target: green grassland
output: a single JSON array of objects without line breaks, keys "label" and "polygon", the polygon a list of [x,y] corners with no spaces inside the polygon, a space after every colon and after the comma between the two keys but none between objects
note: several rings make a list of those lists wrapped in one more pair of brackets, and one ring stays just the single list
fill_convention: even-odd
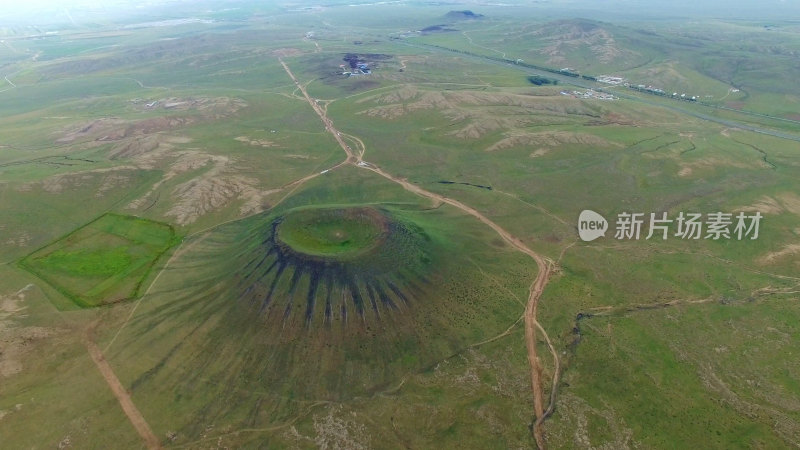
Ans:
[{"label": "green grassland", "polygon": [[371,218],[367,211],[361,210],[324,209],[319,211],[311,210],[298,211],[294,214],[289,214],[280,224],[276,238],[296,250],[310,255],[329,256],[337,259],[341,257],[356,256],[376,245],[382,238],[383,233],[381,224]]},{"label": "green grassland", "polygon": [[[370,92],[330,105],[344,131],[363,137],[367,148],[366,159],[422,185],[476,207],[535,247],[557,258],[566,250],[562,273],[543,296],[544,320],[561,333],[565,348],[572,348],[576,314],[618,307],[623,318],[628,310],[677,301],[710,299],[737,307],[748,302],[768,301],[763,288],[791,290],[797,265],[788,259],[764,263],[764,256],[797,239],[796,213],[774,211],[767,216],[761,238],[752,242],[631,242],[569,246],[574,240],[573,222],[582,208],[596,208],[611,217],[622,211],[701,211],[734,210],[756,203],[760,198],[791,193],[791,175],[799,165],[792,143],[749,133],[730,131],[652,108],[608,103],[598,105],[585,101],[559,101],[560,108],[544,108],[548,93],[532,87],[526,90],[485,90],[494,101],[479,101],[467,87],[457,94],[445,92],[436,107],[426,105],[426,96],[433,92],[421,87],[411,90],[402,99]],[[723,448],[735,442],[745,445],[780,445],[765,428],[772,419],[745,421],[736,407],[725,406],[724,412],[714,410],[717,392],[695,377],[650,393],[645,402],[656,404],[666,390],[683,399],[676,402],[685,408],[694,397],[704,417],[714,417],[724,439],[710,438],[707,423],[689,419],[698,428],[683,431],[690,441]],[[659,448],[673,445],[648,431],[653,425],[633,411],[642,403],[625,395],[602,420],[587,431],[588,442],[622,445],[617,439],[632,430],[630,441]],[[606,411],[607,397],[600,397],[579,409],[557,410],[554,419],[558,446],[584,445],[586,441],[574,441],[571,429],[586,411]],[[517,114],[518,104],[530,95],[539,101],[528,104],[529,123],[497,126],[501,134],[487,126],[478,137],[460,138],[457,133],[475,123],[484,124]],[[571,364],[567,370],[594,389],[607,389],[590,383],[599,367],[579,368]],[[490,148],[509,136],[527,134],[534,137],[498,151]],[[624,371],[609,368],[609,382],[625,386],[641,384],[619,376]],[[491,191],[470,186],[437,183],[443,179],[493,187]],[[661,327],[648,328],[644,336],[660,339]],[[536,134],[557,131],[554,144]],[[729,361],[722,371],[737,373],[737,367]],[[625,390],[631,396],[647,395],[638,389]],[[767,364],[785,364],[778,356]],[[582,173],[579,184],[569,173]],[[639,357],[650,358],[648,351],[640,350]],[[795,399],[797,391],[781,391]],[[539,145],[548,151],[533,155]],[[689,363],[700,365],[701,356]],[[654,349],[654,355],[670,354]],[[761,402],[777,402],[775,396]]]},{"label": "green grassland", "polygon": [[[142,10],[123,22],[99,21],[90,29],[71,25],[50,36],[22,28],[4,28],[0,56],[12,84],[0,86],[0,441],[13,448],[66,446],[136,448],[142,444],[86,351],[86,339],[95,341],[165,448],[225,446],[239,448],[532,448],[533,406],[522,316],[537,266],[485,225],[453,207],[424,199],[365,169],[341,164],[346,155],[279,63],[282,59],[352,147],[385,172],[473,207],[556,265],[538,305],[538,320],[554,346],[562,376],[552,385],[556,363],[541,332],[537,344],[546,396],[554,391],[555,411],[543,424],[548,448],[792,448],[800,441],[800,362],[796,353],[800,198],[796,188],[800,159],[797,142],[703,119],[703,115],[796,135],[796,123],[712,108],[719,105],[789,119],[796,111],[797,25],[704,19],[573,19],[580,12],[542,4],[502,6],[381,4],[353,6],[331,1],[324,9],[249,3],[238,9],[187,4],[174,11]],[[621,212],[760,212],[764,215],[758,240],[616,240],[612,234],[591,243],[579,242],[575,222],[582,209],[593,209],[612,221]],[[610,91],[633,96],[612,101],[572,98],[568,77],[533,71],[481,57],[523,59],[528,63],[609,75],[703,97],[705,106],[615,88]],[[373,74],[348,78],[340,73],[348,52],[371,62]],[[215,20],[163,27],[147,24],[167,17]],[[445,18],[452,9],[471,9],[485,18],[457,21]],[[559,86],[533,86],[531,75],[558,78]],[[416,33],[434,24],[456,31]]]},{"label": "green grassland", "polygon": [[[666,91],[698,96],[705,103],[796,120],[797,93],[791,88],[791,75],[796,68],[792,58],[800,43],[796,31],[788,25],[770,29],[760,22],[705,21],[701,24],[667,20],[655,22],[641,22],[633,21],[617,24],[596,20],[580,19],[558,20],[522,23],[499,13],[486,21],[454,23],[454,32],[425,34],[410,41],[432,44],[485,56],[512,60],[521,59],[526,62],[556,69],[569,68],[585,74],[624,76],[633,85],[650,85]],[[735,45],[746,40],[748,45]]]},{"label": "green grassland", "polygon": [[154,266],[169,248],[178,242],[174,229],[168,225],[129,216],[107,214],[31,254],[20,262],[21,266],[47,281],[60,292],[81,307],[105,305],[135,298],[141,294],[141,286]]},{"label": "green grassland", "polygon": [[[490,230],[445,207],[431,209],[387,182],[350,170],[318,182],[312,182],[274,213],[311,202],[316,205],[322,194],[328,204],[353,204],[367,187],[373,201],[385,198],[395,220],[411,221],[427,235],[432,261],[420,278],[392,278],[401,290],[413,284],[419,287],[405,307],[382,309],[379,316],[338,318],[335,305],[333,323],[324,327],[320,311],[307,326],[285,316],[260,314],[247,297],[239,297],[229,271],[246,272],[248,249],[260,243],[251,232],[268,227],[269,216],[257,217],[226,226],[198,238],[191,251],[178,258],[164,273],[151,301],[143,303],[135,321],[123,330],[109,357],[126,368],[122,371],[147,409],[147,414],[159,415],[159,431],[178,430],[182,442],[190,442],[208,425],[238,428],[248,423],[257,428],[277,426],[315,403],[352,407],[351,403],[384,391],[421,371],[426,371],[469,350],[471,346],[496,336],[519,320],[533,265],[494,238]],[[143,358],[130,358],[130,352],[140,352],[158,341],[160,350]],[[513,355],[516,367],[524,367],[525,353],[519,345]],[[394,267],[406,267],[401,251],[392,253]],[[261,342],[258,346],[236,350],[237,342]],[[287,274],[277,289],[292,292]],[[304,293],[305,277],[300,277],[297,292]],[[218,311],[203,322],[197,322],[209,310]],[[192,350],[198,346],[207,348],[201,356]],[[258,397],[256,410],[252,401],[254,395]]]},{"label": "green grassland", "polygon": [[36,447],[45,444],[56,446],[69,444],[80,447],[98,446],[136,448],[140,438],[128,422],[110,390],[99,389],[104,382],[83,345],[86,324],[95,319],[95,309],[64,311],[56,308],[51,301],[61,295],[29,272],[9,265],[2,265],[0,269],[0,287],[3,303],[0,337],[3,342],[3,356],[0,363],[3,381],[0,385],[0,408],[3,418],[0,427],[4,446],[21,447]]}]

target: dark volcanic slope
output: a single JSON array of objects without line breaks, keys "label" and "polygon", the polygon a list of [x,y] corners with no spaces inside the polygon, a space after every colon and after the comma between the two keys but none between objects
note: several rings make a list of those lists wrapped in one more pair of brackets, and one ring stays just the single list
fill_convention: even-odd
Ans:
[{"label": "dark volcanic slope", "polygon": [[[378,321],[413,307],[413,303],[424,298],[424,286],[429,284],[427,274],[431,260],[428,247],[429,237],[420,229],[392,218],[384,212],[369,208],[312,208],[288,214],[302,217],[297,220],[286,220],[285,216],[277,217],[258,237],[260,244],[252,248],[247,256],[248,261],[237,275],[239,295],[252,309],[252,313],[260,320],[294,324],[303,323],[307,326],[329,325],[339,321],[344,325]],[[367,237],[371,242],[362,242],[363,251],[322,254],[311,252],[306,248],[296,248],[281,239],[280,235],[287,227],[308,228],[312,227],[331,228],[330,233],[354,234],[374,226],[379,232]],[[352,240],[341,238],[343,247]]]},{"label": "dark volcanic slope", "polygon": [[203,430],[192,428],[220,417],[249,417],[250,425],[271,423],[312,401],[349,399],[371,395],[399,382],[405,375],[429,368],[475,344],[496,336],[518,321],[524,309],[524,299],[535,268],[531,260],[505,246],[488,227],[446,206],[433,210],[404,209],[374,206],[298,208],[234,222],[184,244],[129,325],[122,332],[108,357],[128,376],[142,409],[168,398],[175,417],[186,422],[163,425],[195,436]]}]

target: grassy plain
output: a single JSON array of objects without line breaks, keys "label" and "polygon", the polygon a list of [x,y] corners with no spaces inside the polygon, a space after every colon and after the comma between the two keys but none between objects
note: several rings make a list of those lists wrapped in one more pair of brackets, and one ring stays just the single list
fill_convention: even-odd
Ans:
[{"label": "grassy plain", "polygon": [[24,258],[20,263],[22,267],[30,271],[49,283],[65,296],[81,307],[104,305],[132,299],[140,295],[142,285],[160,258],[179,241],[173,228],[168,225],[129,216],[106,214],[86,225]]},{"label": "grassy plain", "polygon": [[[260,314],[246,296],[237,298],[235,273],[246,269],[250,246],[256,248],[261,240],[253,238],[253,231],[268,227],[270,216],[256,217],[220,228],[186,243],[191,250],[165,270],[161,282],[151,295],[159,300],[142,303],[135,318],[119,336],[108,355],[140,401],[147,416],[156,418],[157,433],[178,430],[182,442],[190,442],[207,426],[237,428],[247,423],[283,431],[294,418],[305,418],[305,409],[327,406],[350,408],[354,400],[378,396],[420,372],[427,372],[439,364],[471,350],[472,346],[501,334],[519,321],[534,264],[495,239],[491,231],[446,207],[433,209],[386,182],[352,169],[310,183],[274,212],[278,214],[299,204],[350,204],[369,191],[371,200],[387,200],[394,214],[418,225],[430,239],[432,261],[422,278],[393,278],[391,282],[411,293],[406,304],[396,299],[397,308],[382,309],[378,317],[368,313],[361,319],[352,311],[346,320],[338,314],[338,299],[334,299],[333,321],[324,327],[320,308],[308,327],[291,316]],[[159,342],[159,351],[143,359],[129,357]],[[512,356],[523,369],[526,359],[519,346]],[[292,292],[287,274],[277,288],[279,292]],[[305,293],[306,277],[298,281],[297,293]],[[394,266],[403,267],[403,257],[396,254]],[[230,435],[232,444],[250,436]],[[259,342],[257,346],[238,347],[241,342]],[[201,355],[194,351],[199,346],[206,349]],[[291,294],[277,298],[291,301]]]},{"label": "grassy plain", "polygon": [[[632,81],[701,95],[708,103],[791,119],[798,98],[793,86],[797,28],[781,22],[770,32],[762,23],[714,21],[574,20],[571,10],[538,15],[544,6],[509,8],[457,5],[485,15],[481,20],[451,21],[444,14],[456,7],[385,4],[345,7],[334,2],[323,10],[247,4],[236,10],[187,5],[167,15],[216,20],[156,27],[164,12],[140,12],[125,22],[37,37],[28,28],[3,28],[4,74],[17,86],[0,87],[0,373],[0,441],[13,446],[137,447],[141,443],[85,350],[86,338],[97,342],[126,390],[165,447],[205,447],[531,448],[532,398],[522,316],[537,266],[482,223],[452,207],[425,200],[362,168],[338,165],[346,156],[279,63],[281,57],[354,150],[387,173],[475,208],[557,266],[538,306],[538,320],[555,347],[561,378],[552,386],[556,363],[541,332],[537,343],[546,395],[555,392],[555,411],[543,424],[549,448],[784,448],[800,443],[797,341],[800,197],[795,193],[800,160],[796,141],[755,133],[670,109],[669,99],[600,101],[560,94],[574,85],[533,86],[519,67],[416,45],[427,43],[493,57],[521,58],[530,63],[624,76]],[[260,255],[275,219],[292,211],[320,208],[378,208],[429,238],[430,265],[378,280],[393,301],[413,292],[408,307],[358,314],[349,288],[314,291],[311,273],[292,265],[273,279],[247,265]],[[574,225],[582,209],[592,209],[613,220],[620,212],[763,212],[760,237],[756,240],[614,240],[579,243]],[[339,292],[328,328],[318,302],[309,321],[299,311],[326,292]],[[344,77],[339,66],[350,52],[372,62],[372,75]],[[775,119],[723,111],[713,114],[748,125],[778,128]],[[273,281],[279,310],[259,311]],[[89,306],[136,297],[104,308],[68,309],[75,302]],[[246,294],[250,278],[263,276],[266,284]],[[416,33],[440,23],[456,31]],[[339,229],[328,222],[316,231],[328,237]],[[785,121],[779,129],[792,134],[797,125]],[[165,254],[177,234],[186,238]],[[367,300],[371,288],[357,287]]]}]

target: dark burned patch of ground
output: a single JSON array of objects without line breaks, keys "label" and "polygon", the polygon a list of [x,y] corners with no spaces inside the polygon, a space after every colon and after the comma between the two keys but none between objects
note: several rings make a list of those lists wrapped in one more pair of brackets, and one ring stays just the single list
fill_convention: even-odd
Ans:
[{"label": "dark burned patch of ground", "polygon": [[319,80],[329,85],[337,86],[345,93],[351,94],[366,90],[373,89],[382,85],[379,81],[371,79],[371,75],[367,74],[349,77],[342,74],[342,68],[338,67],[344,62],[344,70],[355,73],[359,64],[367,64],[371,72],[375,69],[379,70],[381,61],[391,60],[395,56],[387,54],[379,54],[371,53],[365,54],[345,53],[340,61],[330,58],[321,59],[317,65],[316,70],[321,74]]},{"label": "dark burned patch of ground", "polygon": [[350,68],[353,69],[357,68],[357,64],[361,62],[358,55],[350,53],[349,53],[344,56],[343,60],[348,63]]},{"label": "dark burned patch of ground", "polygon": [[348,63],[350,68],[353,69],[357,68],[359,63],[366,64],[374,63],[380,61],[384,61],[392,59],[395,56],[386,54],[366,54],[346,53],[343,58],[344,61]]}]

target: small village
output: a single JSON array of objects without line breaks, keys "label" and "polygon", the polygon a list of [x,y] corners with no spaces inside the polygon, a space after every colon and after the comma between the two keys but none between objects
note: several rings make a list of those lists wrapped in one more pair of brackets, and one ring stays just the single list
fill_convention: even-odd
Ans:
[{"label": "small village", "polygon": [[[604,75],[596,77],[596,80],[601,83],[608,84],[616,86],[620,85],[631,89],[656,95],[670,97],[682,100],[693,101],[698,101],[701,97],[698,95],[691,95],[684,93],[673,92],[671,95],[666,92],[662,89],[648,84],[633,84],[623,77]],[[733,88],[732,92],[737,92],[739,91]]]},{"label": "small village", "polygon": [[[373,69],[370,65],[371,64],[367,59],[374,55],[360,55],[352,53],[347,53],[343,59],[347,64],[340,64],[339,67],[341,71],[341,74],[347,77],[367,75],[371,74]],[[380,57],[384,55],[376,55]]]},{"label": "small village", "polygon": [[343,64],[339,66],[342,71],[341,74],[348,77],[354,76],[367,75],[372,73],[368,63],[356,63],[356,67],[350,68],[348,69],[347,65]]},{"label": "small village", "polygon": [[589,89],[585,91],[579,91],[575,90],[571,91],[562,90],[560,93],[561,95],[568,96],[574,98],[590,99],[607,100],[616,100],[619,98],[609,93],[600,92]]}]

